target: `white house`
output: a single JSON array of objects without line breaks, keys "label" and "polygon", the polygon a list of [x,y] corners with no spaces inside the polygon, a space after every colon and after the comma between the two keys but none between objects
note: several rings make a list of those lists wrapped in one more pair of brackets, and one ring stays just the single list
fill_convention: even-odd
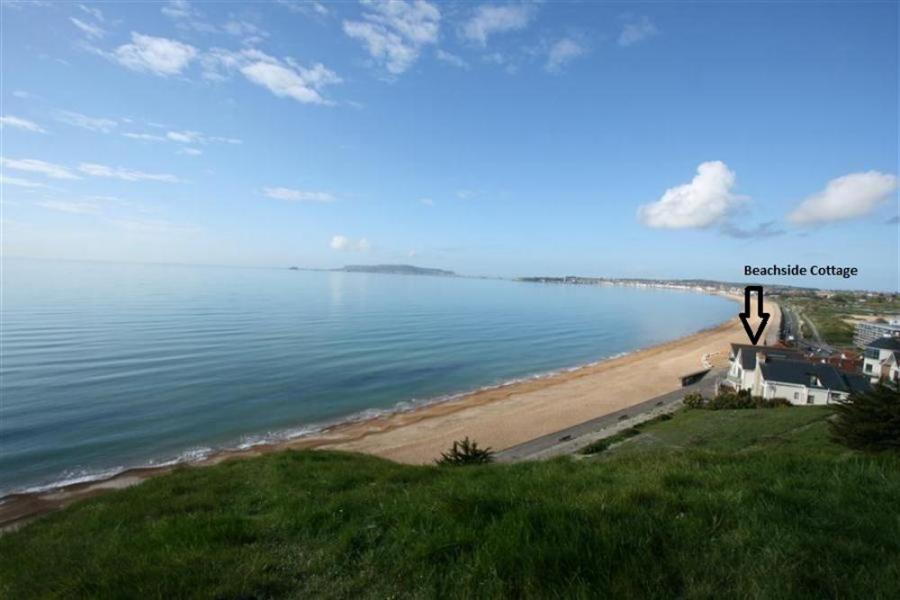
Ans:
[{"label": "white house", "polygon": [[882,366],[883,371],[882,372],[884,377],[893,384],[900,386],[900,351],[895,351],[885,360]]},{"label": "white house", "polygon": [[762,390],[758,376],[757,363],[757,357],[762,354],[762,360],[773,359],[787,359],[802,360],[803,354],[792,349],[744,344],[731,344],[730,360],[731,364],[726,378],[722,383],[726,386],[735,389],[750,390],[753,395],[762,395]]},{"label": "white house", "polygon": [[863,372],[873,384],[883,378],[897,382],[900,376],[897,372],[897,365],[898,357],[893,356],[900,351],[900,338],[888,337],[883,337],[868,343],[864,351]]},{"label": "white house", "polygon": [[760,395],[767,399],[783,398],[795,405],[821,405],[847,399],[851,393],[868,389],[870,384],[865,377],[854,374],[843,373],[831,364],[804,361],[776,360],[758,361],[759,378],[761,391]]},{"label": "white house", "polygon": [[738,390],[746,390],[755,396],[761,396],[767,399],[782,398],[796,405],[820,405],[845,399],[853,392],[868,389],[869,383],[865,377],[842,372],[830,364],[806,360],[801,353],[790,349],[732,344],[732,362],[726,379],[721,382],[723,386]]}]

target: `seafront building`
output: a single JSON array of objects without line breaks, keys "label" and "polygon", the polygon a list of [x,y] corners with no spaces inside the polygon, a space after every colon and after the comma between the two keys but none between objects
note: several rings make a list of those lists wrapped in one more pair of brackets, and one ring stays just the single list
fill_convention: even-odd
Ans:
[{"label": "seafront building", "polygon": [[720,388],[749,391],[753,396],[760,396],[766,399],[782,398],[795,405],[821,405],[844,400],[853,392],[862,391],[869,388],[869,382],[866,377],[841,371],[832,364],[807,360],[801,352],[786,348],[732,344],[730,357],[731,363],[727,376],[720,384]]},{"label": "seafront building", "polygon": [[900,383],[900,337],[881,337],[870,342],[866,345],[863,357],[863,373],[874,383],[883,379],[895,383]]},{"label": "seafront building", "polygon": [[865,348],[872,342],[883,337],[887,337],[900,338],[900,317],[890,319],[887,323],[872,322],[872,321],[858,323],[855,327],[854,344],[861,348]]}]

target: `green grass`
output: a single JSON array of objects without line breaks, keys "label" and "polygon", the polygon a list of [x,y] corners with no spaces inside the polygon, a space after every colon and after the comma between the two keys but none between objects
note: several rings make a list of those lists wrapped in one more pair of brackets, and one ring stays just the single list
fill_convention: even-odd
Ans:
[{"label": "green grass", "polygon": [[683,411],[671,419],[642,427],[641,433],[595,458],[459,468],[411,467],[359,455],[309,451],[286,452],[202,469],[187,469],[73,506],[0,538],[0,596],[7,598],[151,597],[248,598],[293,597],[370,598],[580,598],[595,597],[672,598],[896,597],[900,580],[900,456],[870,456],[842,449],[827,440],[823,410],[813,409]]},{"label": "green grass", "polygon": [[829,442],[826,419],[832,413],[829,407],[803,407],[796,408],[743,409],[739,410],[682,410],[672,414],[672,419],[649,427],[638,437],[630,436],[629,442],[616,445],[612,449],[617,456],[631,453],[678,449],[699,449],[723,452],[744,452],[773,449],[808,452],[820,455],[834,455],[847,453],[847,449]]}]

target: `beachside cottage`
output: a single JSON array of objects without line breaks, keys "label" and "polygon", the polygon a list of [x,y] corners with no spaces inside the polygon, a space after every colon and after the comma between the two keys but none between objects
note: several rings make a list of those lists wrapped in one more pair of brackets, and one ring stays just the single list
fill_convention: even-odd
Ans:
[{"label": "beachside cottage", "polygon": [[757,366],[757,357],[762,353],[762,360],[771,359],[803,359],[802,353],[786,348],[762,346],[757,346],[746,344],[731,344],[730,358],[731,363],[726,380],[722,382],[726,386],[738,390],[750,390],[755,395],[761,395],[761,388],[759,384]]},{"label": "beachside cottage", "polygon": [[753,395],[769,399],[782,398],[796,405],[821,405],[846,399],[851,392],[866,390],[870,386],[866,377],[843,372],[829,363],[807,361],[800,352],[784,348],[733,344],[731,355],[732,362],[727,377],[720,385],[736,390],[748,390]]},{"label": "beachside cottage", "polygon": [[894,382],[900,381],[900,367],[898,363],[900,359],[900,338],[892,337],[882,337],[868,343],[864,351],[863,372],[874,383],[882,379]]}]

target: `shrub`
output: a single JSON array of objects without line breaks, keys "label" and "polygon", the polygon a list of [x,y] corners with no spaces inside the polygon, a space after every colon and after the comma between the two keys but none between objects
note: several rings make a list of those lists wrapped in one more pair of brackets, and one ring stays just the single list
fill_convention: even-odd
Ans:
[{"label": "shrub", "polygon": [[621,442],[629,438],[639,435],[641,426],[649,422],[649,421],[623,430],[611,436],[595,441],[579,450],[580,454],[588,455],[600,453],[604,451],[614,444]]},{"label": "shrub", "polygon": [[494,454],[490,447],[486,448],[478,448],[477,443],[467,437],[460,441],[454,441],[452,446],[449,451],[441,454],[441,458],[436,461],[437,464],[443,466],[462,466],[474,464],[484,464],[493,462],[494,458]]},{"label": "shrub", "polygon": [[705,400],[701,393],[696,392],[686,394],[683,401],[685,407],[695,409],[699,409],[704,408]]},{"label": "shrub", "polygon": [[684,403],[687,408],[712,410],[735,409],[754,409],[787,407],[792,406],[789,401],[783,398],[766,399],[760,396],[752,396],[749,390],[728,391],[724,390],[714,397],[707,400],[698,393],[693,393],[685,396]]},{"label": "shrub", "polygon": [[874,451],[883,451],[887,450],[900,451],[900,391],[882,384],[878,384],[868,391],[852,394],[848,399],[835,405],[835,417],[829,421],[832,438],[837,442],[854,449]]}]

